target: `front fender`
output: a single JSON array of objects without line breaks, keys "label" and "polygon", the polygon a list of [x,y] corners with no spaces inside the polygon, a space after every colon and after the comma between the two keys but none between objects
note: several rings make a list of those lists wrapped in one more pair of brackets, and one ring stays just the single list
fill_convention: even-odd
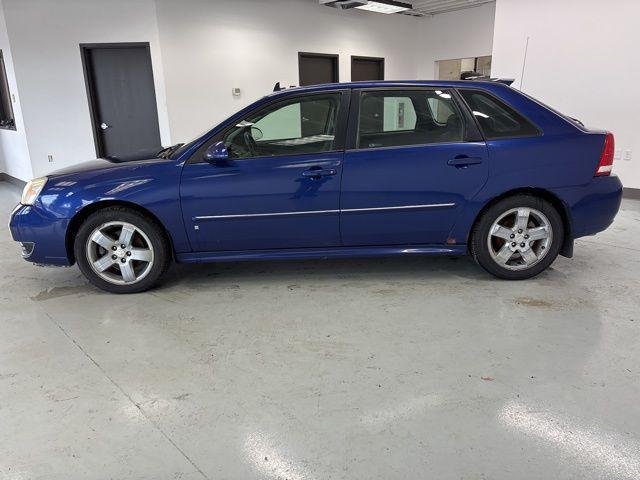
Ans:
[{"label": "front fender", "polygon": [[132,205],[149,212],[161,222],[170,237],[176,252],[187,252],[191,250],[185,231],[180,210],[179,183],[182,164],[171,160],[154,159],[154,160],[118,164],[109,168],[52,175],[32,208],[40,215],[55,220],[66,220],[69,229],[74,227],[74,219],[80,218],[88,212],[94,211],[101,204],[123,203]]}]

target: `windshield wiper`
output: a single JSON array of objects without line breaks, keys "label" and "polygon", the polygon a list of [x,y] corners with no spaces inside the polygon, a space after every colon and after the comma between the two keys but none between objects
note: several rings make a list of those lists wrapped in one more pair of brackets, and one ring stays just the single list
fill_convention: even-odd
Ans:
[{"label": "windshield wiper", "polygon": [[183,143],[178,143],[174,145],[163,149],[158,153],[158,158],[162,158],[165,159],[169,158],[172,154],[182,146],[185,144]]}]

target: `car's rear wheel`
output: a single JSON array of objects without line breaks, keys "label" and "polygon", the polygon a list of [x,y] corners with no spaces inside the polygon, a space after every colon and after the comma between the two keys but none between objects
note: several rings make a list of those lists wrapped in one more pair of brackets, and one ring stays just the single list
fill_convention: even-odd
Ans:
[{"label": "car's rear wheel", "polygon": [[114,206],[102,209],[89,216],[80,227],[74,243],[74,253],[80,269],[90,282],[102,289],[114,293],[134,293],[146,290],[154,286],[165,272],[170,264],[170,255],[168,242],[162,228],[153,220],[130,208]]},{"label": "car's rear wheel", "polygon": [[476,223],[472,232],[471,252],[476,261],[486,270],[499,278],[515,280],[531,278],[546,269],[556,258],[560,250],[564,235],[562,218],[554,206],[546,200],[530,195],[516,195],[497,202],[484,212]]}]

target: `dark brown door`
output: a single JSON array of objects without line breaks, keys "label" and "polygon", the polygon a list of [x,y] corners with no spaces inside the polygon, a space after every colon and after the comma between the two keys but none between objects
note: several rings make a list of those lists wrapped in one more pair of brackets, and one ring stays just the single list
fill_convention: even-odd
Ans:
[{"label": "dark brown door", "polygon": [[299,78],[300,86],[317,85],[327,83],[334,83],[338,82],[338,55],[307,53],[300,52],[299,55]]},{"label": "dark brown door", "polygon": [[[299,64],[300,86],[315,85],[327,83],[337,83],[339,78],[338,69],[338,55],[325,54],[305,53],[300,52],[299,55]],[[323,125],[317,125],[314,119],[321,118],[327,118],[323,108],[322,104],[315,102],[305,102],[301,104],[301,116],[302,122],[301,126],[302,136],[312,136],[317,129],[321,130],[326,127]]]},{"label": "dark brown door", "polygon": [[150,53],[148,44],[111,44],[103,45],[82,46],[83,58],[97,153],[100,157],[129,155],[161,148],[154,83]]},{"label": "dark brown door", "polygon": [[384,58],[368,57],[362,57],[352,56],[351,73],[351,81],[373,81],[384,80]]}]

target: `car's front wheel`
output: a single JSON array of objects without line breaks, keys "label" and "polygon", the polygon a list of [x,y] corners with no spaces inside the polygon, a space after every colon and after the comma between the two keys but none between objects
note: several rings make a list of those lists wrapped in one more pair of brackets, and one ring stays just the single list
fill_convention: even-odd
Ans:
[{"label": "car's front wheel", "polygon": [[560,250],[564,235],[562,218],[554,206],[546,200],[530,195],[516,195],[497,202],[484,212],[476,223],[472,232],[471,252],[476,261],[487,271],[500,278],[514,280],[527,279],[539,274],[555,260]]},{"label": "car's front wheel", "polygon": [[95,286],[112,293],[135,293],[144,291],[154,286],[170,265],[170,252],[166,237],[162,229],[156,222],[135,210],[124,207],[114,206],[102,209],[89,216],[80,227],[76,236],[74,246],[75,257],[81,271]]}]

